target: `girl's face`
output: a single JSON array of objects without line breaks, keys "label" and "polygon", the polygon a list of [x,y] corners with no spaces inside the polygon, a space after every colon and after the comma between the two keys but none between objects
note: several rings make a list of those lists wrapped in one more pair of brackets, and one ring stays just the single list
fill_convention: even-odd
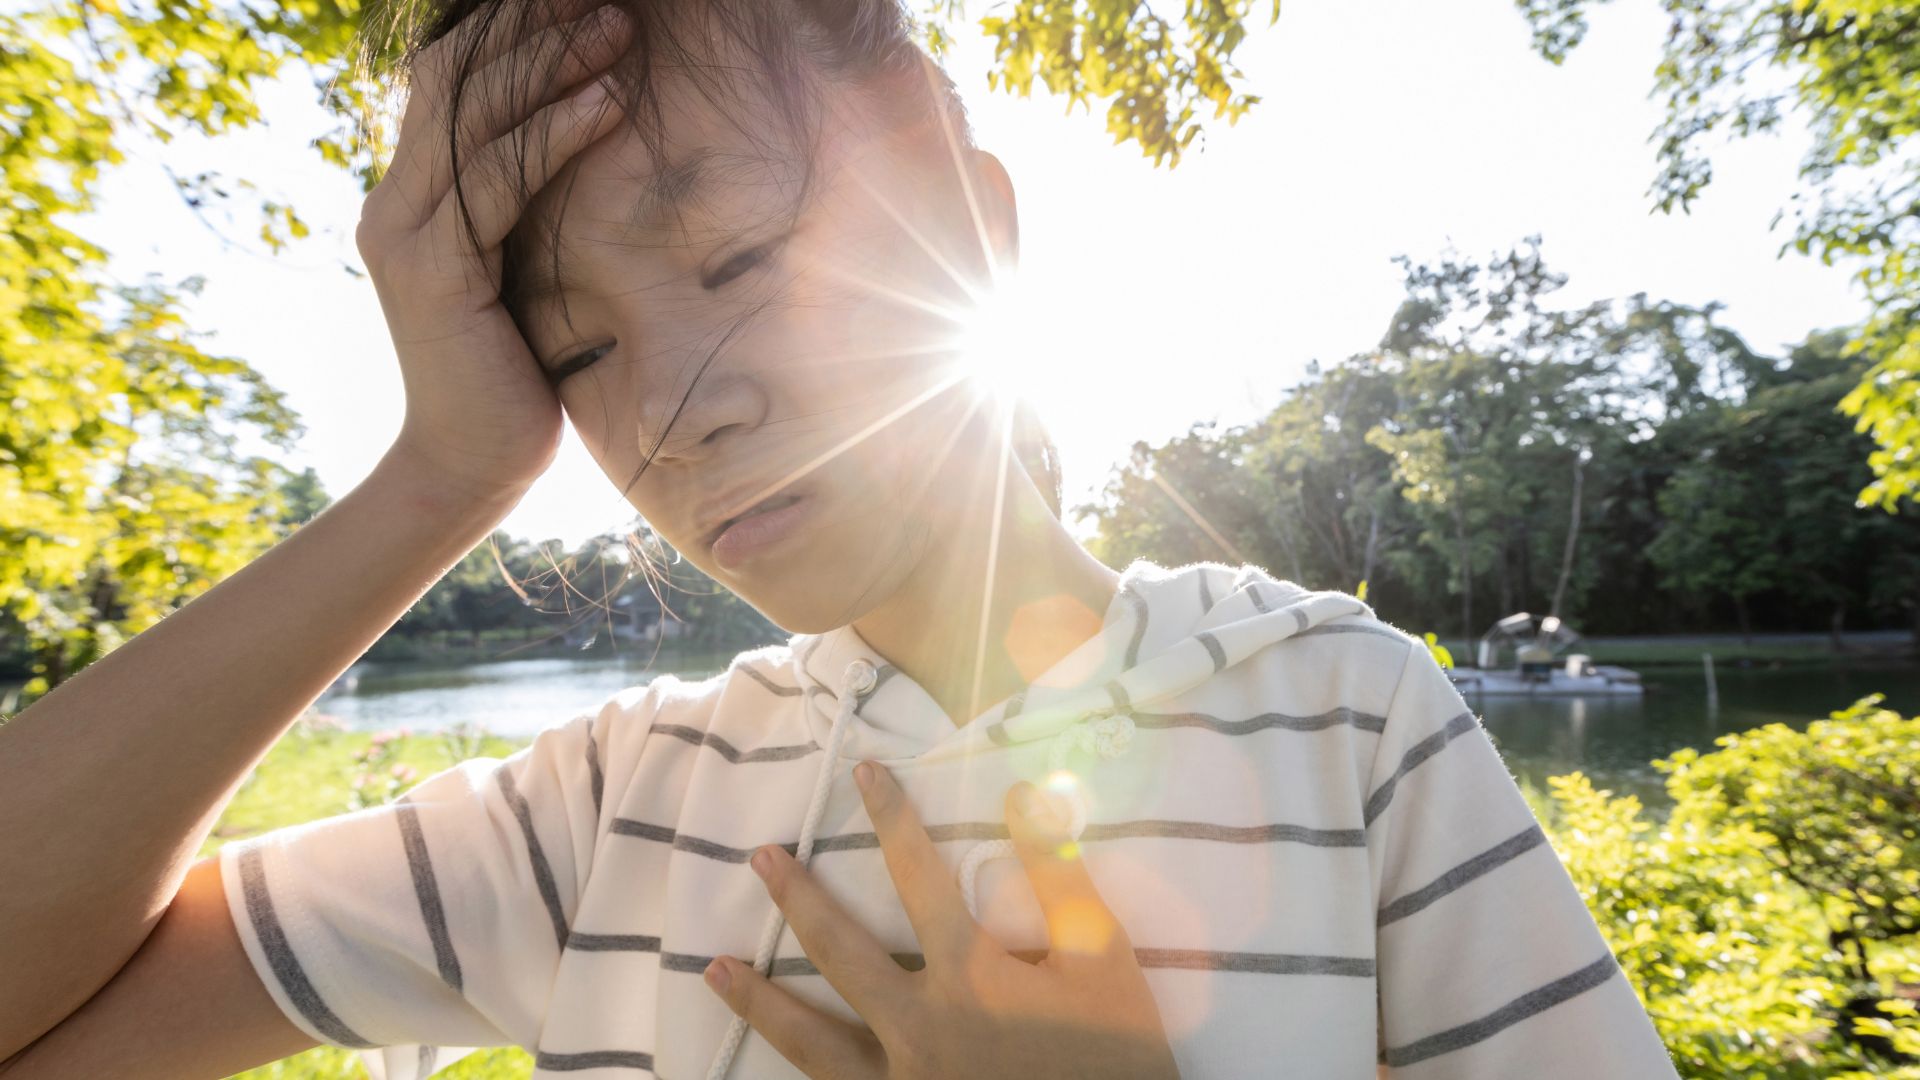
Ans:
[{"label": "girl's face", "polygon": [[[935,116],[919,131],[889,130],[868,99],[849,89],[824,107],[819,139],[804,157],[776,137],[783,125],[732,103],[723,111],[698,93],[665,78],[657,88],[666,122],[659,156],[624,126],[575,158],[527,211],[539,240],[518,264],[517,314],[535,356],[559,381],[560,398],[585,445],[635,509],[683,556],[792,632],[817,632],[853,621],[887,598],[949,538],[959,505],[991,482],[1000,425],[959,371],[954,342],[970,291],[984,287],[990,262],[1013,248],[1012,190],[990,156],[949,144]],[[552,282],[555,227],[561,280]]]}]

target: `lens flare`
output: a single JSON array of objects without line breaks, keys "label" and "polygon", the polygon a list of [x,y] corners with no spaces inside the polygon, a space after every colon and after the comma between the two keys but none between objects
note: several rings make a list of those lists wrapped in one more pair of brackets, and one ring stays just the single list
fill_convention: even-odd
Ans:
[{"label": "lens flare", "polygon": [[957,334],[957,357],[968,378],[980,391],[1006,403],[1030,396],[1045,359],[1040,348],[1040,327],[1022,291],[1011,280],[979,295]]}]

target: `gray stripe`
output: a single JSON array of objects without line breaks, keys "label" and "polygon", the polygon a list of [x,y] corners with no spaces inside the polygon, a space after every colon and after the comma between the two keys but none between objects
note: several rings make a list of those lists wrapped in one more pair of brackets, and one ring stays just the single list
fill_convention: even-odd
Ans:
[{"label": "gray stripe", "polygon": [[995,723],[988,726],[987,731],[990,741],[1002,747],[1009,747],[1014,745],[1012,738],[1007,734],[1003,723]]},{"label": "gray stripe", "polygon": [[653,1055],[641,1051],[599,1050],[574,1053],[554,1053],[540,1050],[535,1056],[535,1069],[560,1072],[605,1068],[629,1068],[653,1071]]},{"label": "gray stripe", "polygon": [[592,797],[596,812],[596,821],[599,816],[603,801],[604,779],[598,751],[597,742],[590,727],[587,732],[587,760],[590,772]]},{"label": "gray stripe", "polygon": [[1088,825],[1081,837],[1082,842],[1148,837],[1203,840],[1240,844],[1295,842],[1318,847],[1363,848],[1367,845],[1364,829],[1327,830],[1283,823],[1249,826],[1230,826],[1199,822],[1144,820],[1120,823]]},{"label": "gray stripe", "polygon": [[1415,1041],[1405,1046],[1386,1050],[1383,1061],[1391,1067],[1402,1067],[1479,1042],[1518,1022],[1607,982],[1619,968],[1615,959],[1610,952],[1589,965],[1517,998],[1482,1018]]},{"label": "gray stripe", "polygon": [[[1143,968],[1228,971],[1262,974],[1317,975],[1371,978],[1377,973],[1374,958],[1156,948],[1135,948],[1136,962]],[[662,969],[695,975],[703,972],[713,957],[688,954],[662,953]],[[775,958],[769,974],[774,977],[820,975],[816,966],[804,956]],[[917,972],[925,967],[924,955],[917,953],[893,953],[891,958],[904,969]],[[1046,950],[1012,950],[1011,955],[1028,963],[1038,963],[1047,956]]]},{"label": "gray stripe", "polygon": [[1296,623],[1296,632],[1305,631],[1308,627],[1308,618],[1303,608],[1296,606],[1290,609],[1293,617]]},{"label": "gray stripe", "polygon": [[1139,651],[1147,629],[1149,614],[1149,609],[1146,601],[1129,583],[1123,590],[1135,609],[1137,621],[1125,654],[1123,670],[1130,669],[1137,665]]},{"label": "gray stripe", "polygon": [[1387,807],[1401,778],[1424,761],[1437,753],[1458,736],[1478,728],[1478,721],[1470,710],[1455,716],[1440,730],[1424,738],[1408,749],[1392,776],[1383,781],[1367,800],[1362,822],[1369,826]]},{"label": "gray stripe", "polygon": [[404,797],[398,804],[397,818],[420,911],[433,948],[438,970],[443,983],[456,993],[463,993],[463,975],[451,939],[443,905],[416,807]]},{"label": "gray stripe", "polygon": [[306,976],[286,937],[273,906],[264,876],[262,852],[257,848],[249,847],[241,851],[238,861],[244,898],[249,918],[270,967],[289,999],[313,1028],[329,1041],[358,1048],[370,1048],[374,1045],[351,1029],[327,1006]]},{"label": "gray stripe", "polygon": [[856,695],[864,700],[875,694],[891,679],[899,673],[899,669],[889,664],[881,666],[877,671],[874,684],[866,692]]},{"label": "gray stripe", "polygon": [[1129,709],[1131,705],[1131,699],[1125,689],[1117,679],[1106,683],[1105,689],[1114,705],[1115,710],[1123,712]]},{"label": "gray stripe", "polygon": [[748,664],[742,663],[735,668],[769,691],[779,696],[800,696],[803,692],[802,688],[798,686],[791,687],[780,685],[774,682],[767,676]]},{"label": "gray stripe", "polygon": [[1201,569],[1196,575],[1198,581],[1201,610],[1203,614],[1211,610],[1214,604],[1206,569]]},{"label": "gray stripe", "polygon": [[1244,587],[1256,609],[1262,613],[1268,613],[1270,609],[1260,591],[1258,582],[1249,580]]},{"label": "gray stripe", "polygon": [[[1088,824],[1080,839],[1082,843],[1145,838],[1190,839],[1239,844],[1295,842],[1317,847],[1360,848],[1367,846],[1364,829],[1319,829],[1284,823],[1235,827],[1211,823],[1150,819],[1124,822]],[[759,846],[740,848],[682,834],[672,828],[625,819],[615,819],[612,833],[670,844],[676,850],[730,863],[744,863]],[[1006,825],[988,822],[962,822],[927,826],[926,833],[934,843],[962,840],[988,841],[1010,839]],[[875,832],[841,834],[815,839],[814,856],[839,851],[878,849],[879,844]],[[793,853],[798,844],[789,842],[780,846]]]},{"label": "gray stripe", "polygon": [[1298,632],[1295,636],[1307,636],[1323,634],[1337,634],[1350,633],[1367,634],[1386,637],[1398,642],[1407,643],[1410,639],[1405,635],[1382,626],[1364,624],[1324,624],[1307,628]]},{"label": "gray stripe", "polygon": [[518,791],[508,769],[502,768],[496,772],[497,783],[516,818],[528,848],[529,860],[536,884],[553,926],[557,946],[564,949],[569,934],[554,878],[534,827],[529,805]]},{"label": "gray stripe", "polygon": [[1223,735],[1240,736],[1271,728],[1295,731],[1318,731],[1344,724],[1377,734],[1384,730],[1386,718],[1343,707],[1339,707],[1324,713],[1310,716],[1295,716],[1279,713],[1266,713],[1243,720],[1230,721],[1202,713],[1161,714],[1133,713],[1136,727],[1145,730],[1191,727],[1200,727]]},{"label": "gray stripe", "polygon": [[658,936],[586,934],[570,932],[567,948],[575,951],[598,952],[632,952],[655,953],[660,952],[661,940]]},{"label": "gray stripe", "polygon": [[421,1045],[418,1052],[417,1075],[422,1080],[431,1075],[434,1070],[437,1054],[437,1047],[429,1045]]},{"label": "gray stripe", "polygon": [[1227,665],[1227,658],[1222,646],[1214,635],[1209,632],[1201,631],[1194,636],[1203,644],[1212,659],[1213,671],[1217,673],[1223,670]]},{"label": "gray stripe", "polygon": [[1535,824],[1492,848],[1457,865],[1426,886],[1400,897],[1384,906],[1377,915],[1377,926],[1382,927],[1418,912],[1438,899],[1526,852],[1547,842],[1540,825]]},{"label": "gray stripe", "polygon": [[785,761],[805,757],[821,749],[815,742],[768,747],[742,752],[721,736],[691,726],[656,723],[649,730],[678,739],[696,746],[705,746],[714,750],[733,765],[771,761]]},{"label": "gray stripe", "polygon": [[1023,689],[1010,697],[1003,713],[1003,720],[1010,719],[1018,715],[1024,706],[1027,690]]}]

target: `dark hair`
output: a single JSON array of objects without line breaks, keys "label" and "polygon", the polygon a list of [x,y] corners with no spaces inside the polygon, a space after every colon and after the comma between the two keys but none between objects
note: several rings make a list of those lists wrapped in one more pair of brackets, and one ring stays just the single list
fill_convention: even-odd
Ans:
[{"label": "dark hair", "polygon": [[[849,80],[887,120],[967,148],[973,144],[965,107],[950,76],[915,43],[913,19],[899,0],[610,0],[632,19],[633,39],[612,70],[615,102],[632,131],[656,157],[661,156],[665,120],[652,86],[655,73],[666,68],[683,77],[723,114],[762,103],[749,95],[758,86],[780,122],[773,136],[787,141],[771,151],[795,159],[801,168],[801,203],[812,188],[814,127],[824,75]],[[477,69],[476,58],[487,38],[505,33],[507,41],[526,41],[538,13],[537,0],[385,0],[369,6],[359,63],[363,77],[395,76],[405,86],[422,51],[459,30],[446,75],[449,106],[444,135],[453,143],[454,194],[470,244],[479,247],[453,133],[459,130],[461,99]],[[1031,408],[1020,406],[1014,419],[1014,452],[1058,518],[1061,512],[1061,480],[1057,451]],[[518,225],[504,244],[499,294],[507,311],[520,314],[526,262],[537,253],[549,253],[558,273],[560,214],[555,214],[543,238]],[[558,76],[558,58],[552,68],[526,71],[526,81],[506,91],[525,100],[541,100]],[[527,141],[521,141],[513,177],[523,201],[528,198]],[[591,19],[556,25],[570,45],[596,29]],[[714,62],[729,47],[753,61],[747,69]],[[736,124],[742,134],[759,144],[769,137],[748,124]],[[705,357],[693,381],[713,362],[724,344]],[[393,64],[381,63],[391,50],[398,53]],[[658,439],[640,468],[659,450]]]}]

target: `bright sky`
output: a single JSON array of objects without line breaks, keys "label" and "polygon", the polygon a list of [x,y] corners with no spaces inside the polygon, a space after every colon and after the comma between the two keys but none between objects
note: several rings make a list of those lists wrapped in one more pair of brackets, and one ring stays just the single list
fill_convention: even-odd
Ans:
[{"label": "bright sky", "polygon": [[[1218,127],[1175,171],[1157,170],[1131,146],[1113,147],[1098,116],[1064,115],[1059,102],[988,93],[983,75],[987,49],[968,34],[951,68],[968,98],[980,143],[1004,160],[1017,186],[1022,229],[1021,290],[1059,318],[1046,329],[1057,359],[1030,390],[1062,449],[1070,504],[1091,496],[1136,439],[1161,440],[1203,420],[1240,423],[1266,411],[1313,357],[1331,362],[1374,345],[1402,294],[1392,255],[1434,258],[1448,247],[1482,258],[1539,232],[1549,266],[1572,277],[1560,300],[1567,306],[1640,292],[1684,303],[1725,302],[1724,320],[1761,350],[1778,351],[1813,329],[1856,321],[1863,309],[1843,270],[1778,250],[1787,235],[1768,226],[1792,193],[1805,135],[1798,131],[1716,151],[1714,184],[1690,216],[1649,214],[1650,134],[1659,112],[1647,95],[1666,21],[1654,0],[1627,0],[1597,9],[1592,36],[1561,69],[1539,60],[1511,0],[1288,0],[1279,26],[1256,32],[1242,51],[1251,89],[1266,99],[1235,128]],[[107,180],[103,211],[81,231],[113,252],[119,278],[205,276],[205,291],[190,304],[190,325],[210,333],[208,351],[245,357],[286,393],[309,427],[294,465],[313,465],[336,496],[368,472],[399,427],[403,399],[397,368],[371,283],[347,274],[360,199],[356,185],[305,147],[326,126],[308,79],[299,75],[262,92],[269,127],[219,139],[142,148]],[[269,195],[294,204],[317,233],[277,258],[249,237],[256,220],[244,215],[224,231],[243,245],[225,244],[185,208],[156,164],[161,154],[182,175],[209,168],[254,180]],[[517,535],[578,540],[629,520],[625,504],[571,435],[559,460],[504,525]]]}]

